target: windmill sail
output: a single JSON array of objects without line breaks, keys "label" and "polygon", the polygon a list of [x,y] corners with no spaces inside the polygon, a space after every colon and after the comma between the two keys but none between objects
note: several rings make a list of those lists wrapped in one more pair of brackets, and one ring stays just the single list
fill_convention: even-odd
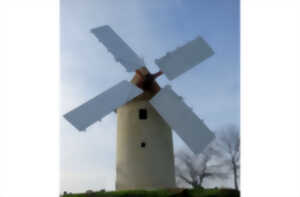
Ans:
[{"label": "windmill sail", "polygon": [[66,119],[76,128],[80,131],[84,131],[87,127],[100,120],[105,116],[122,105],[126,103],[137,96],[143,92],[139,89],[130,82],[124,80],[119,83],[106,91],[74,109],[68,113],[64,115],[65,119]]},{"label": "windmill sail", "polygon": [[183,102],[181,97],[180,97],[172,90],[170,86],[166,86],[156,95],[149,101],[152,105],[169,125],[183,140],[192,151],[197,154],[201,152],[215,137],[215,136],[208,128],[203,121],[199,119],[195,113]]},{"label": "windmill sail", "polygon": [[91,31],[97,38],[107,49],[113,55],[115,59],[119,62],[126,68],[127,72],[133,72],[138,69],[146,65],[144,63],[143,61],[126,43],[114,32],[110,26],[105,25],[97,28],[92,29]]},{"label": "windmill sail", "polygon": [[178,48],[175,50],[166,54],[166,55],[160,58],[155,60],[155,62],[160,68],[162,70],[169,80],[173,80],[174,79],[183,73],[198,65],[198,64],[214,54],[213,50],[210,47],[201,37],[198,37],[194,40],[189,42],[183,46]]}]

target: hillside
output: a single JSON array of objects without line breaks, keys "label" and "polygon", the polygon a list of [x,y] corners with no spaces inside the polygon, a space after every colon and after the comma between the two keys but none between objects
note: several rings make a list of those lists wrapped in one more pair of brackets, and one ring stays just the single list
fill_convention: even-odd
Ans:
[{"label": "hillside", "polygon": [[145,191],[141,190],[133,191],[125,191],[103,192],[94,192],[75,194],[67,194],[62,196],[65,197],[239,197],[240,195],[239,191],[231,189],[177,189],[173,190],[163,190]]}]

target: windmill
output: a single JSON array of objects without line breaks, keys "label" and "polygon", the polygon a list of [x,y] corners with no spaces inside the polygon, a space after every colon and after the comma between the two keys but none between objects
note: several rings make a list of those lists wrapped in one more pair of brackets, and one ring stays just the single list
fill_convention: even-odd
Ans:
[{"label": "windmill", "polygon": [[65,119],[69,121],[77,130],[84,131],[91,125],[113,111],[117,113],[117,151],[116,160],[116,190],[133,189],[145,189],[172,188],[176,187],[175,183],[174,160],[172,136],[172,128],[195,154],[199,153],[213,140],[215,136],[204,123],[184,102],[182,98],[175,93],[169,85],[162,88],[158,85],[155,79],[164,73],[169,80],[174,79],[192,68],[209,57],[213,55],[213,51],[200,36],[160,58],[155,60],[160,69],[157,73],[151,74],[147,69],[144,62],[109,26],[106,25],[90,30],[96,37],[108,50],[114,57],[116,61],[123,65],[128,72],[135,72],[133,79],[129,82],[125,80],[118,83],[112,87],[64,115]]}]

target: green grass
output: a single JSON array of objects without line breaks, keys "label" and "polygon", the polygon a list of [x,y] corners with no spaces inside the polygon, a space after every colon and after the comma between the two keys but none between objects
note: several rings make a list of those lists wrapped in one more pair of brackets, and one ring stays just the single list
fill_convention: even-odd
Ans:
[{"label": "green grass", "polygon": [[239,191],[238,191],[231,189],[187,189],[181,190],[175,189],[177,190],[156,190],[150,191],[138,190],[124,191],[102,192],[95,192],[87,194],[88,193],[74,194],[69,194],[62,196],[65,197],[239,197],[240,195]]}]

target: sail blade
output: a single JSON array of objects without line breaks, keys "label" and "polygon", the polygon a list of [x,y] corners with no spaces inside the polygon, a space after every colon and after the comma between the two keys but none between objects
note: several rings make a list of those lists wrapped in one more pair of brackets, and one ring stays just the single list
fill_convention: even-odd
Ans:
[{"label": "sail blade", "polygon": [[92,29],[91,31],[96,37],[107,49],[114,57],[116,61],[123,65],[127,71],[128,72],[133,72],[138,69],[144,66],[146,66],[145,65],[142,59],[124,42],[113,30],[110,26],[105,25],[97,28]]},{"label": "sail blade", "polygon": [[182,98],[173,91],[170,86],[166,86],[156,95],[149,101],[152,105],[173,130],[177,133],[192,151],[197,154],[202,152],[205,148],[215,137],[215,136],[206,125],[205,125],[203,121],[199,119],[195,113],[183,102]]},{"label": "sail blade", "polygon": [[197,39],[191,41],[171,52],[169,52],[164,56],[160,58],[155,60],[155,62],[160,68],[162,70],[169,80],[172,80],[189,70],[198,65],[198,64],[214,54],[213,50],[211,48],[207,43],[207,42],[200,37],[195,38]]},{"label": "sail blade", "polygon": [[69,121],[72,125],[80,131],[82,131],[97,121],[99,121],[105,116],[114,110],[123,105],[142,93],[143,91],[138,88],[130,82],[124,80],[119,83],[111,88],[93,98],[76,108],[64,115],[64,118]]}]

